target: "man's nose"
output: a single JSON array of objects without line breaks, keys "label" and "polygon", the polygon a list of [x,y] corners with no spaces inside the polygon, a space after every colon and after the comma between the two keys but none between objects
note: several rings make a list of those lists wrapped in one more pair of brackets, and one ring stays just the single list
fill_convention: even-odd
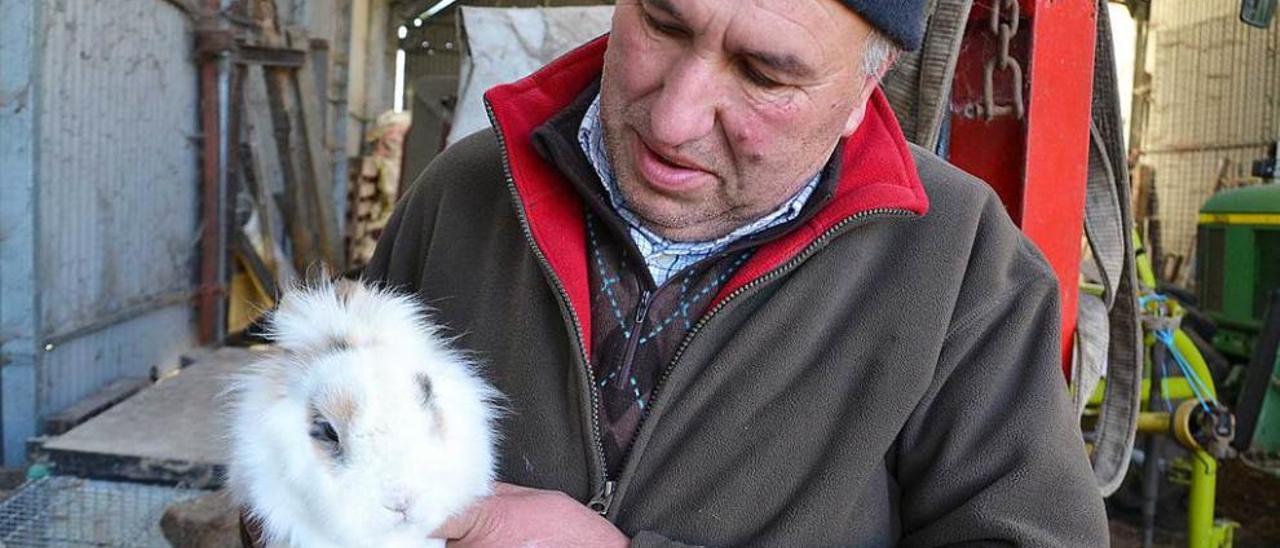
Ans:
[{"label": "man's nose", "polygon": [[656,101],[652,106],[650,125],[651,137],[662,144],[674,147],[697,140],[710,133],[714,128],[720,93],[720,84],[715,70],[710,61],[690,53],[673,65],[665,79]]}]

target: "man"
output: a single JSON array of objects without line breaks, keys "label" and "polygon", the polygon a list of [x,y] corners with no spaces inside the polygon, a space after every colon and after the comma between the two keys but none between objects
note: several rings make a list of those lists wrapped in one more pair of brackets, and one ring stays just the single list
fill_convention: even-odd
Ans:
[{"label": "man", "polygon": [[1057,363],[1059,313],[1054,275],[985,185],[906,142],[877,84],[899,50],[919,47],[924,1],[853,0],[619,0],[609,36],[582,47],[530,77],[486,94],[494,129],[469,137],[441,155],[421,176],[389,225],[368,272],[370,278],[418,292],[488,367],[489,376],[508,397],[498,493],[441,530],[458,546],[943,545],[1103,546],[1107,543],[1105,518]]}]

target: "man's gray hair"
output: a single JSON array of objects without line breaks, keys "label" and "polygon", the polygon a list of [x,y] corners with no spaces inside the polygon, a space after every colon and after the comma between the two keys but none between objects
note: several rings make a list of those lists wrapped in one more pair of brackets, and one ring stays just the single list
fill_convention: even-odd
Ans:
[{"label": "man's gray hair", "polygon": [[902,52],[900,48],[882,33],[873,29],[867,38],[863,56],[862,68],[866,76],[878,78],[888,71],[890,65],[898,59]]}]

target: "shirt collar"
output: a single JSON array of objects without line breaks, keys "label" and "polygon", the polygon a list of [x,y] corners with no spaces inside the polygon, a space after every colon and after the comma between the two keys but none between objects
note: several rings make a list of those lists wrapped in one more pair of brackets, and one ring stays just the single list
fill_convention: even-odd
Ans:
[{"label": "shirt collar", "polygon": [[656,254],[681,255],[710,255],[739,240],[794,220],[800,215],[806,203],[817,187],[821,178],[821,172],[811,177],[803,187],[786,202],[766,215],[733,231],[722,237],[707,241],[681,242],[666,239],[646,227],[628,206],[620,190],[606,151],[602,121],[600,114],[600,97],[598,93],[585,113],[578,132],[579,143],[601,181],[610,205],[627,224],[637,246],[646,257]]}]

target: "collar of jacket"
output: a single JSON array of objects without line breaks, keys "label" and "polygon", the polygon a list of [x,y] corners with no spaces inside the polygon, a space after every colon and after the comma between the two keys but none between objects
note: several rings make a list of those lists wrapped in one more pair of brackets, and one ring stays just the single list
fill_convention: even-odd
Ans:
[{"label": "collar of jacket", "polygon": [[[590,301],[584,207],[578,192],[556,169],[537,152],[532,139],[533,131],[561,111],[600,76],[608,38],[607,34],[574,50],[524,79],[490,89],[483,95],[507,159],[507,167],[529,234],[561,282],[582,328],[584,340],[591,341]],[[790,260],[832,227],[853,216],[877,209],[898,209],[924,216],[930,205],[902,131],[885,95],[878,88],[869,100],[866,115],[858,130],[844,141],[841,171],[834,194],[825,207],[801,226],[761,247],[724,287],[708,308],[712,309],[732,293]]]}]

